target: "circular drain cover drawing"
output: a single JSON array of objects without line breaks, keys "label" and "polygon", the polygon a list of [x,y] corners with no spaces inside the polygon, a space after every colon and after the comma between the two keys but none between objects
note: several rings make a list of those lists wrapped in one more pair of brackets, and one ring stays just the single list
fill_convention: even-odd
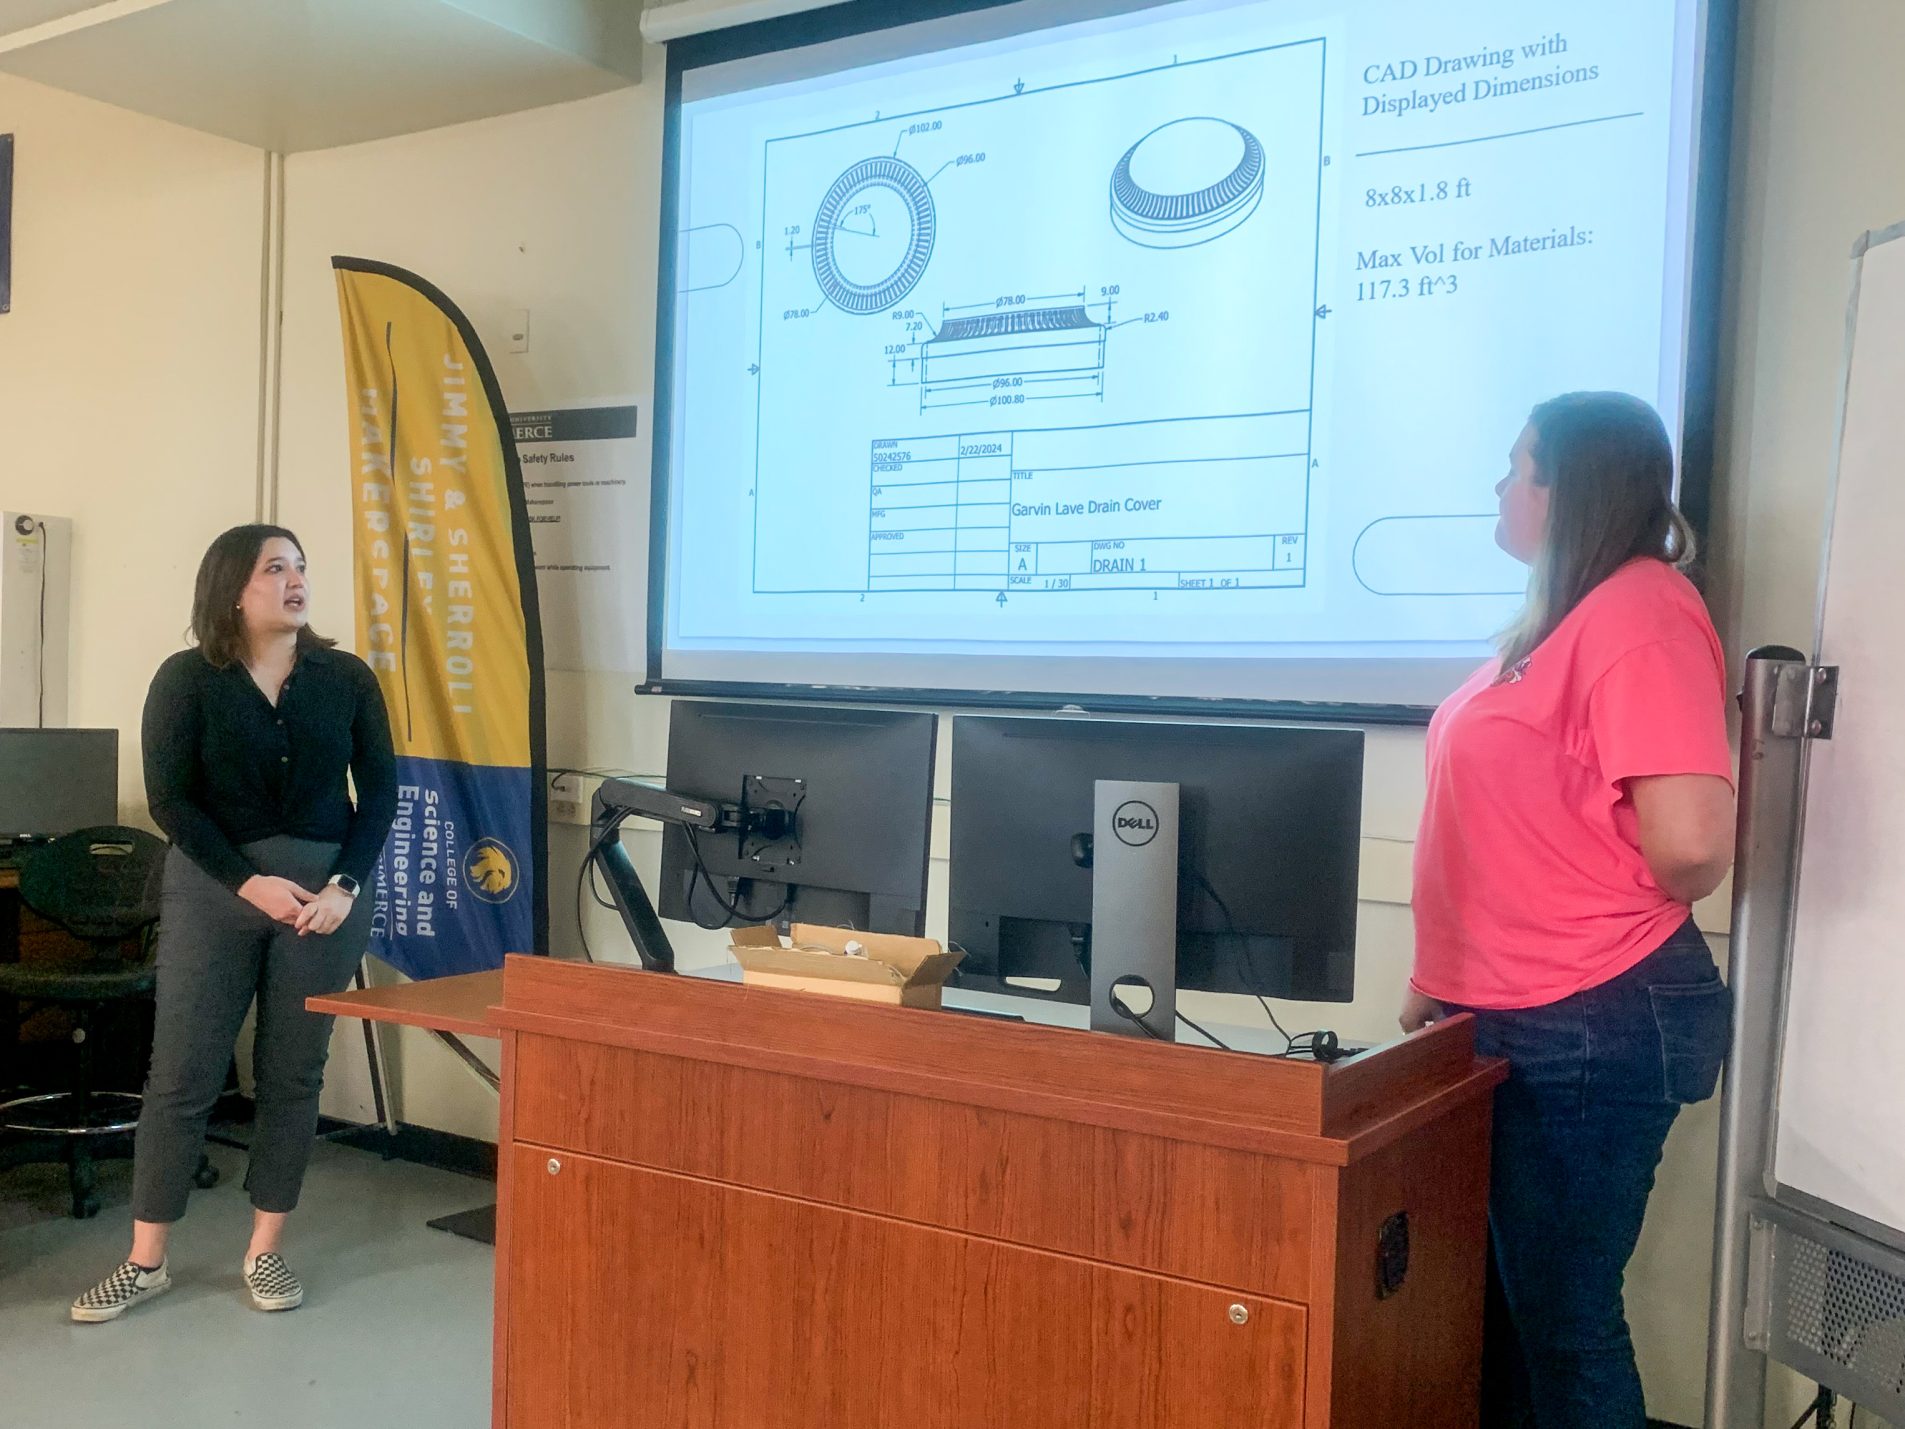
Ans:
[{"label": "circular drain cover drawing", "polygon": [[811,253],[815,277],[828,299],[845,312],[864,315],[882,311],[903,299],[922,278],[933,251],[936,225],[935,208],[927,183],[913,166],[892,157],[873,157],[852,166],[833,183],[822,202],[813,225]]},{"label": "circular drain cover drawing", "polygon": [[1242,225],[1258,207],[1263,193],[1265,166],[1263,147],[1255,136],[1238,125],[1208,116],[1174,120],[1148,133],[1121,156],[1111,177],[1111,210],[1114,226],[1130,241],[1153,248],[1187,247],[1216,239]]}]

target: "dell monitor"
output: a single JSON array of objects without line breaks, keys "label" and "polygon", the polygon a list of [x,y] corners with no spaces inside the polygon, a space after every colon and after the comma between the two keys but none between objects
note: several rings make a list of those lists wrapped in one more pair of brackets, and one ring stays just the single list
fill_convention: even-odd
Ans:
[{"label": "dell monitor", "polygon": [[[1100,1012],[1091,974],[1094,931],[1102,948],[1109,934],[1093,928],[1094,904],[1124,891],[1105,883],[1129,879],[1161,824],[1176,830],[1175,878],[1166,867],[1160,941],[1172,939],[1177,988],[1344,1003],[1353,997],[1363,754],[1363,734],[1347,729],[1035,717],[958,717],[952,730],[950,942],[964,951],[956,986],[1092,1002],[1095,1026]],[[1149,788],[1172,789],[1175,808],[1154,808]],[[1119,792],[1105,803],[1099,785]]]},{"label": "dell monitor", "polygon": [[937,725],[931,712],[676,700],[671,709],[666,788],[673,797],[704,801],[725,827],[718,832],[681,817],[665,823],[658,903],[661,916],[714,928],[754,922],[802,922],[916,936],[923,936]]},{"label": "dell monitor", "polygon": [[0,843],[51,838],[88,827],[118,824],[118,731],[113,729],[0,728]]}]

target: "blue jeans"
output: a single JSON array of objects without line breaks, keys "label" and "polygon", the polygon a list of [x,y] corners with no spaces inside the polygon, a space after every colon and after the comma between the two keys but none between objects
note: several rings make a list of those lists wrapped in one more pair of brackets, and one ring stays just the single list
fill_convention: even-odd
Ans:
[{"label": "blue jeans", "polygon": [[1495,1096],[1490,1209],[1492,1313],[1485,1344],[1483,1425],[1494,1429],[1645,1429],[1646,1413],[1623,1303],[1624,1272],[1639,1237],[1665,1139],[1681,1107],[1712,1096],[1730,1040],[1731,1001],[1703,937],[1690,921],[1642,963],[1613,980],[1545,1007],[1511,1011],[1475,1010],[1478,1053],[1507,1059],[1511,1075]]}]

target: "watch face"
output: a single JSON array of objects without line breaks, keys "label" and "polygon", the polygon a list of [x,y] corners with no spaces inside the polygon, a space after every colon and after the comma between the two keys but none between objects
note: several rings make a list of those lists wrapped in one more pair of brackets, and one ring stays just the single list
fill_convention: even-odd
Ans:
[{"label": "watch face", "polygon": [[330,882],[338,887],[348,895],[355,897],[359,892],[361,886],[358,881],[348,875],[338,874],[333,876]]}]

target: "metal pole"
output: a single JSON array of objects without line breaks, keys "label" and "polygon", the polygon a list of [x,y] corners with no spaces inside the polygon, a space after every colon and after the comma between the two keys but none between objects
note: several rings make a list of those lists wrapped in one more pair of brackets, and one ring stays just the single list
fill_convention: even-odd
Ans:
[{"label": "metal pole", "polygon": [[500,1076],[493,1071],[456,1035],[439,1029],[429,1029],[434,1037],[459,1058],[466,1067],[475,1076],[493,1093],[500,1093]]},{"label": "metal pole", "polygon": [[255,519],[276,522],[278,510],[279,438],[282,409],[282,368],[285,232],[285,174],[283,153],[271,150],[265,157],[264,217],[260,273],[261,282]]},{"label": "metal pole", "polygon": [[[375,1113],[387,1136],[393,1138],[397,1134],[398,1124],[393,1103],[389,1095],[390,1078],[387,1053],[382,1034],[382,1024],[365,1018],[362,1023]],[[369,988],[368,960],[362,957],[353,977],[354,984],[359,991]]]},{"label": "metal pole", "polygon": [[1705,1421],[1706,1429],[1760,1429],[1764,1419],[1766,1366],[1762,1337],[1748,1333],[1751,1222],[1754,1203],[1768,1195],[1781,1016],[1795,871],[1804,740],[1798,736],[1807,693],[1808,661],[1796,650],[1776,646],[1757,649],[1748,656],[1743,693],[1737,841],[1728,977],[1734,1000],[1732,1043],[1722,1107]]}]

